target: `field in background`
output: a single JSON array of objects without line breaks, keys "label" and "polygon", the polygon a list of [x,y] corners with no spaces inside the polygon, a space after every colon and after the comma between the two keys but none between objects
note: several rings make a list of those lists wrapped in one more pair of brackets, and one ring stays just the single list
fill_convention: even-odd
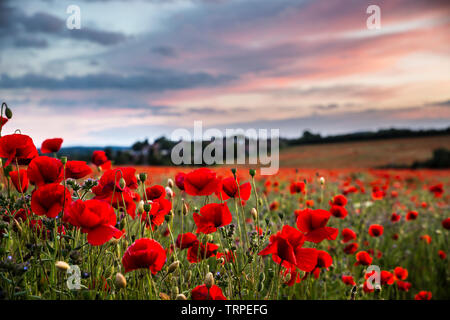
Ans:
[{"label": "field in background", "polygon": [[415,160],[423,161],[431,158],[433,150],[444,147],[449,148],[450,144],[450,136],[437,136],[435,137],[409,138],[389,139],[385,140],[358,142],[328,143],[327,144],[307,145],[282,149],[280,152],[280,167],[315,168],[371,168],[391,164],[411,165]]}]

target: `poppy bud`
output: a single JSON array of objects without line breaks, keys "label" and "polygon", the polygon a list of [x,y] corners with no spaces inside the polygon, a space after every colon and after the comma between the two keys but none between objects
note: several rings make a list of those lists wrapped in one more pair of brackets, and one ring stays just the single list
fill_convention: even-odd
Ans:
[{"label": "poppy bud", "polygon": [[185,277],[185,281],[188,282],[190,279],[192,275],[192,271],[190,270],[188,270]]},{"label": "poppy bud", "polygon": [[175,286],[173,292],[173,293],[176,297],[179,293],[179,289],[178,286]]},{"label": "poppy bud", "polygon": [[168,186],[172,189],[174,187],[174,183],[172,179],[170,177],[167,181]]},{"label": "poppy bud", "polygon": [[3,162],[1,158],[0,159],[0,167],[3,167]]},{"label": "poppy bud", "polygon": [[283,220],[284,216],[285,215],[281,212],[279,212],[278,215],[281,220]]},{"label": "poppy bud", "polygon": [[147,179],[147,174],[145,173],[140,173],[139,175],[139,179],[143,184]]},{"label": "poppy bud", "polygon": [[263,205],[263,201],[260,197],[258,200],[258,203],[261,207]]},{"label": "poppy bud", "polygon": [[170,219],[171,219],[171,215],[169,214],[168,214],[164,216],[166,222],[169,223]]},{"label": "poppy bud", "polygon": [[250,176],[253,177],[255,176],[255,170],[254,169],[250,169],[249,172]]},{"label": "poppy bud", "polygon": [[325,178],[324,177],[320,177],[319,180],[320,184],[323,185],[325,184]]},{"label": "poppy bud", "polygon": [[189,210],[188,211],[188,207],[187,205],[184,201],[183,199],[182,213],[185,217],[187,215]]},{"label": "poppy bud", "polygon": [[119,181],[119,186],[122,190],[123,189],[126,187],[126,182],[124,178],[121,178]]},{"label": "poppy bud", "polygon": [[179,294],[176,296],[176,300],[187,300],[186,296],[183,294]]},{"label": "poppy bud", "polygon": [[13,114],[12,113],[11,109],[7,106],[6,105],[5,114],[8,119],[11,119]]},{"label": "poppy bud", "polygon": [[127,283],[126,279],[122,273],[117,273],[116,276],[115,282],[116,286],[120,289],[124,289],[126,287]]},{"label": "poppy bud", "polygon": [[257,208],[252,208],[251,210],[251,214],[254,220],[257,220],[258,213],[256,209]]},{"label": "poppy bud", "polygon": [[63,165],[65,165],[66,164],[68,159],[66,158],[68,157],[64,156],[63,157],[62,156],[60,160]]},{"label": "poppy bud", "polygon": [[172,199],[173,197],[173,192],[171,188],[170,187],[166,187],[165,190],[167,195],[169,199]]},{"label": "poppy bud", "polygon": [[176,260],[178,261],[174,261],[171,265],[170,263],[168,270],[168,273],[172,273],[177,270],[180,264],[180,261]]},{"label": "poppy bud", "polygon": [[205,282],[204,282],[207,288],[210,289],[214,284],[214,277],[212,273],[210,272],[208,272],[205,278]]},{"label": "poppy bud", "polygon": [[235,177],[236,174],[236,168],[231,168],[231,171]]},{"label": "poppy bud", "polygon": [[144,201],[141,200],[138,205],[138,206],[137,210],[139,215],[141,215],[145,212],[144,207]]},{"label": "poppy bud", "polygon": [[66,271],[70,269],[70,265],[67,263],[63,261],[58,261],[55,263],[55,267],[60,271],[66,272]]}]

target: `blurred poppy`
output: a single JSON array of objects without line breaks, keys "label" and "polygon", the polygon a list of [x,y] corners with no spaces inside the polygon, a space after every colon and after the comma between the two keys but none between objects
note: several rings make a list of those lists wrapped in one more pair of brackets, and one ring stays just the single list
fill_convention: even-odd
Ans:
[{"label": "blurred poppy", "polygon": [[63,139],[59,138],[55,138],[51,139],[47,139],[43,141],[41,147],[40,152],[44,154],[51,153],[57,153],[60,149],[63,142]]},{"label": "blurred poppy", "polygon": [[184,190],[184,181],[186,174],[182,172],[179,172],[175,177],[175,183],[180,190]]},{"label": "blurred poppy", "polygon": [[358,252],[357,252],[355,257],[356,257],[357,262],[355,263],[356,267],[358,265],[363,265],[367,266],[371,264],[373,259],[372,258],[367,251],[360,251]]},{"label": "blurred poppy", "polygon": [[376,224],[372,224],[374,225],[369,226],[369,228],[368,232],[370,236],[374,237],[378,237],[382,235],[384,230],[383,226]]},{"label": "blurred poppy", "polygon": [[86,162],[82,161],[68,161],[65,166],[65,175],[66,179],[70,178],[75,179],[79,179],[83,178],[92,173],[92,169],[88,166]]},{"label": "blurred poppy", "polygon": [[348,228],[344,228],[341,232],[341,234],[343,238],[342,242],[345,243],[346,243],[352,240],[355,240],[357,237],[356,233],[352,230]]}]

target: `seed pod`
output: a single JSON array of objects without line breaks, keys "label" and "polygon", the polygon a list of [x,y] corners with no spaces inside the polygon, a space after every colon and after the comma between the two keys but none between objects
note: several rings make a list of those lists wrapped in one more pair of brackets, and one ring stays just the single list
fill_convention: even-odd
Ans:
[{"label": "seed pod", "polygon": [[68,157],[64,156],[63,157],[62,156],[60,160],[63,165],[65,165],[66,164],[68,159],[66,158]]},{"label": "seed pod", "polygon": [[176,296],[176,300],[187,300],[186,296],[183,294],[179,294]]},{"label": "seed pod", "polygon": [[58,261],[55,263],[55,267],[60,271],[66,272],[66,271],[70,269],[70,265],[67,263],[63,261]]},{"label": "seed pod", "polygon": [[139,179],[143,184],[147,179],[147,174],[145,173],[140,173],[139,175]]},{"label": "seed pod", "polygon": [[173,262],[173,263],[169,265],[168,269],[168,273],[172,273],[177,270],[180,264],[180,261],[177,260]]},{"label": "seed pod", "polygon": [[256,172],[255,171],[254,169],[250,169],[249,172],[250,176],[253,177],[254,177]]},{"label": "seed pod", "polygon": [[169,199],[169,200],[173,198],[173,193],[172,188],[168,187],[166,187],[165,190],[167,195]]},{"label": "seed pod", "polygon": [[212,273],[210,272],[209,271],[206,275],[205,280],[205,284],[208,289],[212,287],[214,284],[214,277]]},{"label": "seed pod", "polygon": [[120,289],[124,289],[126,287],[127,283],[126,279],[123,274],[119,273],[116,274],[115,282],[116,286]]}]

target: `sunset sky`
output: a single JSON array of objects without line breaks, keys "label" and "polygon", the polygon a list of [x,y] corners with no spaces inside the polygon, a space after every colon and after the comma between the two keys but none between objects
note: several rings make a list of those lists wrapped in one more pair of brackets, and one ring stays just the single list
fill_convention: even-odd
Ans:
[{"label": "sunset sky", "polygon": [[[383,128],[441,128],[450,126],[450,1],[416,0],[325,0],[321,1],[291,0],[156,0],[149,1],[101,0],[20,0],[10,1],[0,0],[0,100],[7,102],[15,115],[4,128],[4,133],[12,133],[17,129],[33,138],[38,146],[44,138],[63,137],[65,146],[84,145],[88,146],[129,145],[138,140],[169,136],[175,128],[191,128],[195,120],[202,120],[205,127],[226,128],[278,128],[283,137],[297,137],[306,129],[325,135]],[[81,8],[81,30],[69,30],[66,26],[66,7],[73,3]],[[372,3],[381,7],[381,30],[368,30],[366,26],[366,9]]]}]

